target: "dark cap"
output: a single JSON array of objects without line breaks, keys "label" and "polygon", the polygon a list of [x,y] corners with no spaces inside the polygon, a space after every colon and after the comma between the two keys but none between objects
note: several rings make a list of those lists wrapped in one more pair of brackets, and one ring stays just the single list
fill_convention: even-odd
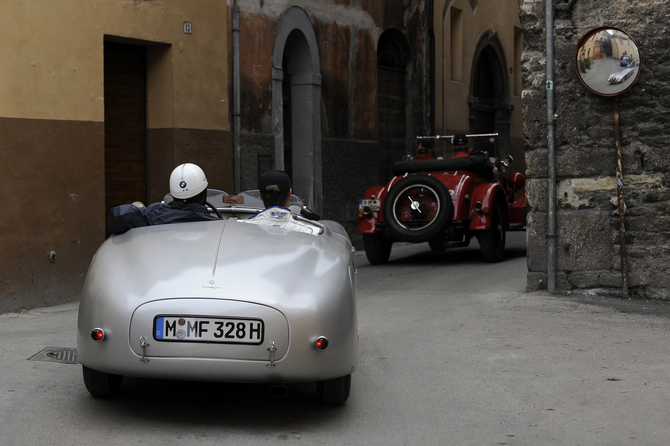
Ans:
[{"label": "dark cap", "polygon": [[418,139],[417,143],[425,148],[432,149],[434,144],[432,139],[425,138],[422,138]]},{"label": "dark cap", "polygon": [[292,187],[289,175],[285,172],[280,170],[271,170],[265,172],[261,177],[259,181],[259,190],[263,191],[269,186],[277,186],[280,192],[285,193],[289,192],[292,188]]},{"label": "dark cap", "polygon": [[465,134],[459,133],[454,136],[452,140],[452,144],[455,146],[460,145],[467,145],[468,143],[468,139]]}]

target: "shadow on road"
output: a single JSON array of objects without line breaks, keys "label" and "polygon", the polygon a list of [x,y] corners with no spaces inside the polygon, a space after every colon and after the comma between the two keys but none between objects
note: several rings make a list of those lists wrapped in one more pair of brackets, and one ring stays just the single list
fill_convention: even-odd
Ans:
[{"label": "shadow on road", "polygon": [[[410,243],[398,243],[394,244],[391,252],[391,256],[387,264],[373,267],[382,269],[386,266],[433,265],[438,264],[451,265],[455,264],[464,265],[485,265],[490,264],[484,260],[479,244],[474,238],[468,247],[449,248],[441,252],[433,252],[427,243],[412,244]],[[527,253],[525,238],[525,232],[519,233],[508,233],[508,242],[502,262],[508,261],[514,259],[526,257]],[[365,259],[364,261],[366,266],[370,266]]]},{"label": "shadow on road", "polygon": [[129,423],[160,427],[170,430],[173,425],[188,431],[196,426],[201,428],[231,426],[242,431],[248,429],[260,434],[264,430],[275,432],[278,427],[286,429],[298,420],[302,430],[313,423],[315,430],[330,420],[336,420],[346,409],[346,403],[342,406],[326,406],[317,401],[315,384],[288,384],[289,394],[284,398],[275,398],[270,395],[270,386],[262,384],[239,384],[142,379],[125,377],[121,390],[114,397],[97,399],[82,393],[88,404],[95,407],[96,416],[109,417],[116,419],[127,418]]}]

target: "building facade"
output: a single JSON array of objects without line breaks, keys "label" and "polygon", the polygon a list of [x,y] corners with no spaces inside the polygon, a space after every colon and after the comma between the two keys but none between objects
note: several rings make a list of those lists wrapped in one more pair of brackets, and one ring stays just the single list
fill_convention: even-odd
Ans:
[{"label": "building facade", "polygon": [[77,301],[91,258],[106,236],[106,215],[112,206],[133,201],[158,202],[168,190],[169,172],[181,162],[195,162],[204,168],[211,187],[234,193],[257,188],[258,175],[269,168],[285,169],[293,176],[294,191],[325,218],[341,221],[355,240],[357,201],[368,186],[384,181],[391,164],[412,150],[415,136],[431,130],[429,3],[398,0],[227,0],[174,0],[65,0],[57,2],[39,0],[32,2],[11,2],[3,7],[0,73],[0,164],[10,166],[8,183],[16,193],[7,194],[7,209],[1,215],[0,312]]},{"label": "building facade", "polygon": [[[434,98],[435,108],[434,125],[435,133],[441,135],[489,133],[498,133],[504,150],[515,158],[511,169],[518,172],[525,172],[525,157],[523,135],[523,120],[521,102],[522,87],[520,62],[523,48],[523,34],[519,18],[517,0],[492,1],[488,0],[435,0],[433,12],[434,46]],[[438,141],[437,153],[446,156],[453,154],[451,146],[444,141]]]},{"label": "building facade", "polygon": [[239,176],[239,189],[255,189],[261,172],[270,168],[286,170],[293,179],[294,193],[302,197],[309,206],[326,218],[340,221],[356,240],[357,204],[366,188],[385,180],[392,164],[408,153],[418,132],[430,129],[430,103],[426,99],[430,91],[428,22],[429,12],[424,2],[413,2],[407,6],[402,0],[370,1],[340,0],[276,0],[272,1],[236,0],[233,5],[239,9],[240,73]]},{"label": "building facade", "polygon": [[229,111],[229,7],[218,0],[177,0],[166,2],[155,0],[66,0],[58,1],[4,2],[0,19],[0,164],[5,169],[6,199],[0,218],[0,312],[77,300],[91,258],[105,238],[106,212],[113,205],[135,201],[158,202],[168,190],[168,177],[175,165],[189,161],[203,165],[213,188],[232,189]]}]

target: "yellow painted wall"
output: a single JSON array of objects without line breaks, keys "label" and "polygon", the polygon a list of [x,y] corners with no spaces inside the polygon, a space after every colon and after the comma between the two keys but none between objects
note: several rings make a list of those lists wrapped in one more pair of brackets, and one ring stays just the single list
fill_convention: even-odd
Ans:
[{"label": "yellow painted wall", "polygon": [[[90,261],[105,236],[106,215],[105,211],[107,166],[105,156],[104,41],[143,45],[146,49],[147,109],[147,187],[149,201],[159,201],[168,189],[168,177],[174,166],[183,162],[196,162],[206,170],[211,187],[232,190],[231,138],[228,112],[230,11],[225,0],[11,0],[1,2],[0,13],[0,166],[11,166],[6,181],[22,193],[8,196],[0,220],[0,252],[7,254],[0,257],[0,312],[70,302],[77,299]],[[183,21],[192,22],[192,34],[184,34]],[[50,250],[58,253],[56,262],[49,261]]]},{"label": "yellow painted wall", "polygon": [[[515,55],[519,56],[522,48],[519,35],[521,28],[518,12],[518,0],[477,0],[474,11],[468,0],[436,0],[434,5],[435,55],[435,131],[442,134],[460,132],[466,132],[469,128],[467,99],[470,87],[470,80],[475,48],[480,37],[486,30],[494,30],[502,43],[507,61],[507,72],[509,77],[510,103],[514,105],[514,111],[511,117],[511,138],[523,138],[523,132],[521,110],[521,92],[520,85],[515,85],[515,80],[519,75],[520,65]],[[460,11],[459,32],[462,36],[462,41],[456,47],[451,37],[452,7]],[[454,62],[460,66],[454,75],[452,64],[452,51],[461,56]]]},{"label": "yellow painted wall", "polygon": [[[149,128],[173,127],[182,128],[228,130],[228,32],[221,32],[228,27],[228,6],[223,0],[31,0],[3,2],[0,24],[0,117],[103,122],[104,118],[103,77],[103,42],[106,35],[166,44],[158,49],[150,47],[148,64]],[[192,22],[193,34],[183,33],[183,21]],[[164,95],[157,99],[153,93],[172,94],[167,102]]]}]

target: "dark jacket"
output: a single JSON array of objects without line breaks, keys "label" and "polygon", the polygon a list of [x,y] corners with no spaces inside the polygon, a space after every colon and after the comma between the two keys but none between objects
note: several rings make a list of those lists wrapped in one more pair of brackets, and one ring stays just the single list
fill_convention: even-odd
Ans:
[{"label": "dark jacket", "polygon": [[186,203],[178,201],[174,201],[169,204],[161,203],[154,203],[144,208],[139,208],[132,204],[128,204],[115,207],[111,209],[108,218],[108,229],[111,234],[120,234],[125,232],[132,228],[154,225],[159,225],[173,223],[188,222],[210,220],[217,220],[218,218],[209,214],[205,206],[197,203]]}]

